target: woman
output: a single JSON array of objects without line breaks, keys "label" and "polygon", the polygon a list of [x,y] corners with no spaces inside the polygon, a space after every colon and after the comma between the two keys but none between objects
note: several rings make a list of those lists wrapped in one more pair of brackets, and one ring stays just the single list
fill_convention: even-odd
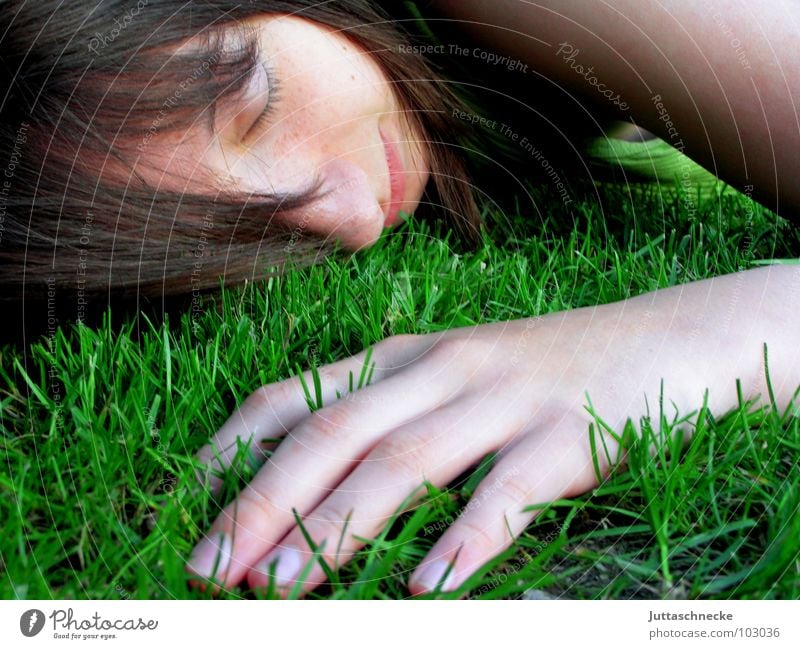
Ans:
[{"label": "woman", "polygon": [[[411,44],[370,2],[260,2],[241,7],[226,3],[141,2],[101,4],[102,12],[71,8],[51,22],[48,4],[10,3],[14,37],[2,41],[9,87],[2,109],[4,143],[24,141],[10,184],[16,220],[6,219],[4,263],[25,273],[23,283],[5,274],[8,294],[74,290],[77,301],[105,290],[180,293],[252,277],[280,257],[308,257],[332,241],[353,250],[369,245],[404,212],[414,212],[428,188],[466,237],[480,229],[477,206],[464,181],[463,156],[452,142],[475,120]],[[212,489],[241,441],[271,455],[250,485],[221,513],[186,565],[198,582],[264,587],[272,575],[280,588],[290,587],[312,557],[306,532],[329,564],[343,564],[427,480],[442,487],[493,450],[498,459],[466,508],[408,580],[411,593],[455,588],[483,563],[507,547],[536,514],[525,506],[585,492],[599,483],[588,433],[587,394],[595,413],[615,430],[640,419],[661,396],[680,413],[691,411],[707,389],[710,411],[719,415],[737,404],[736,379],[741,379],[745,399],[766,394],[764,345],[777,407],[786,408],[800,381],[797,328],[793,324],[800,302],[800,271],[793,266],[758,269],[640,296],[624,302],[428,335],[391,337],[371,349],[372,382],[355,397],[347,394],[350,374],[360,374],[367,351],[321,369],[323,408],[310,414],[299,377],[263,387],[252,395],[199,454]],[[430,11],[473,34],[475,45],[446,53],[467,63],[477,50],[529,69],[662,136],[752,195],[794,208],[800,203],[792,178],[798,133],[788,78],[798,78],[788,51],[771,51],[745,9],[719,1],[710,12],[620,0],[596,5],[566,0],[532,4],[511,2],[430,2]],[[791,34],[783,15],[796,16],[795,8],[777,6],[759,14],[776,39]],[[609,434],[597,469],[607,475],[620,447]],[[306,592],[326,580],[323,567],[314,561],[301,586]],[[747,48],[749,79],[731,42],[730,24]],[[275,448],[259,440],[284,437]]]}]

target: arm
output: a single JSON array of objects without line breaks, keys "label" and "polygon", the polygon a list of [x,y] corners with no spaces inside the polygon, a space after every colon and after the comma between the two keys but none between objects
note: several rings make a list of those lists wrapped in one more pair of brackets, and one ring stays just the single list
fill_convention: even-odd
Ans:
[{"label": "arm", "polygon": [[[246,578],[252,587],[264,587],[273,568],[280,588],[291,588],[304,564],[313,564],[301,588],[308,591],[326,580],[292,514],[295,507],[328,565],[342,565],[384,526],[409,493],[417,493],[424,479],[442,488],[488,453],[498,451],[498,459],[474,493],[472,502],[436,543],[409,581],[413,594],[432,589],[451,563],[453,568],[443,589],[454,589],[485,562],[508,547],[536,515],[524,506],[582,494],[597,485],[587,430],[591,419],[585,408],[587,392],[599,417],[618,432],[629,418],[636,424],[659,399],[663,379],[665,416],[694,419],[708,389],[710,411],[719,416],[737,405],[736,378],[740,379],[745,399],[760,396],[762,405],[768,403],[762,344],[769,345],[770,374],[779,408],[785,409],[800,381],[800,266],[782,266],[757,269],[652,292],[621,302],[549,314],[543,317],[460,328],[434,334],[388,338],[375,346],[372,358],[377,367],[373,383],[337,401],[336,392],[346,393],[348,371],[358,377],[365,359],[364,353],[326,367],[321,371],[324,407],[310,416],[297,378],[261,388],[233,415],[199,456],[211,467],[230,465],[239,440],[286,436],[247,488],[217,518],[208,537],[199,544],[188,566],[195,575],[214,577],[230,586]],[[616,443],[606,440],[612,458],[616,456]],[[610,469],[602,456],[597,459],[604,474]]]},{"label": "arm", "polygon": [[740,378],[743,397],[747,399],[760,398],[761,404],[768,405],[769,399],[763,348],[767,345],[770,380],[778,408],[783,411],[789,406],[800,384],[800,328],[797,324],[800,313],[800,265],[778,265],[759,268],[673,287],[631,299],[628,303],[643,301],[651,303],[655,317],[670,319],[669,328],[672,334],[657,367],[664,368],[665,377],[672,375],[674,384],[683,380],[692,385],[691,375],[709,390],[709,407],[718,417],[737,406],[735,380]]},{"label": "arm", "polygon": [[659,135],[729,183],[787,217],[800,213],[800,117],[800,62],[797,55],[796,36],[800,27],[800,4],[782,0],[754,4],[743,0],[716,0],[700,3],[676,0],[492,0],[431,0],[427,6],[446,18],[461,21],[465,31],[484,46],[525,61],[536,70],[603,108],[614,108],[574,68],[594,66],[593,74],[631,107],[626,113],[617,109],[619,117],[629,119]]},{"label": "arm", "polygon": [[[281,590],[291,588],[304,564],[312,564],[301,586],[304,593],[327,580],[294,518],[295,509],[328,565],[342,565],[387,523],[400,504],[426,480],[442,488],[491,451],[499,458],[474,493],[472,502],[437,542],[408,581],[413,594],[432,589],[449,565],[453,567],[444,589],[454,589],[486,561],[508,547],[536,514],[524,506],[581,494],[597,485],[587,430],[591,419],[584,407],[588,393],[599,417],[617,431],[630,419],[636,424],[661,397],[684,418],[697,409],[708,389],[710,410],[719,416],[737,405],[736,379],[740,379],[744,398],[769,403],[762,346],[768,345],[771,380],[778,408],[785,410],[800,383],[800,266],[771,266],[669,288],[615,303],[550,314],[543,317],[454,329],[434,334],[388,338],[374,347],[375,376],[371,385],[348,395],[348,375],[360,376],[365,352],[326,367],[320,372],[323,407],[310,415],[298,378],[262,387],[242,405],[198,456],[211,469],[230,467],[239,441],[249,442],[254,455],[272,447],[255,440],[285,437],[253,480],[220,515],[189,561],[189,572],[231,586],[246,578],[252,587],[264,587],[272,570]],[[602,60],[602,47],[562,18],[548,24],[545,10],[513,16],[512,7],[534,7],[514,2],[452,2],[452,8],[469,5],[490,13],[500,7],[500,18],[551,34],[560,25],[566,29],[562,41],[570,39],[597,63],[597,75],[609,75],[640,109],[642,125],[659,131],[658,120],[650,116],[650,99],[623,61]],[[690,92],[680,103],[681,79],[697,86],[699,79],[672,78],[654,58],[640,65],[655,90],[676,103],[669,106],[686,138],[702,155],[704,141],[718,155],[730,127],[713,98],[700,110]],[[531,47],[531,61],[549,57],[540,67],[580,88],[582,83],[549,46]],[[628,59],[640,61],[648,49],[633,38],[635,31],[606,28],[599,14],[593,33],[615,32]],[[764,144],[743,128],[748,160],[767,179],[769,165],[755,163]],[[782,175],[781,192],[796,192],[786,178],[793,164],[787,155],[775,162]],[[506,52],[522,57],[528,41],[523,37]],[[712,139],[697,138],[705,126],[697,115],[705,116]],[[655,17],[647,26],[652,33],[664,33]],[[559,5],[590,13],[577,2],[563,2]],[[669,51],[676,65],[681,63],[681,51]],[[730,69],[730,93],[739,81]],[[617,9],[634,3],[611,0]],[[727,152],[722,157],[737,171]],[[612,457],[616,444],[607,440]]]}]

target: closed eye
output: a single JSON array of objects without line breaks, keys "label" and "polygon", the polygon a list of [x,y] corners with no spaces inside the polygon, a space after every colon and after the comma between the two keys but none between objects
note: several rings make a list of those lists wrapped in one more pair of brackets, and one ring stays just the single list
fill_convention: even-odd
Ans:
[{"label": "closed eye", "polygon": [[[266,98],[263,108],[248,129],[243,137],[244,143],[251,143],[259,137],[265,130],[274,112],[278,97],[279,85],[279,81],[273,71],[266,64],[264,67],[267,87],[266,91],[260,91]],[[253,75],[257,79],[259,75]]]}]

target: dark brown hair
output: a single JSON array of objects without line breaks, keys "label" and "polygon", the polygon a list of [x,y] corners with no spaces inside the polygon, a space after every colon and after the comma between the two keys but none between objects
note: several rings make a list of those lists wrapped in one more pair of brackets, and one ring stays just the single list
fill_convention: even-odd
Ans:
[{"label": "dark brown hair", "polygon": [[[466,175],[459,138],[470,138],[464,125],[450,116],[461,102],[422,57],[407,53],[408,35],[377,6],[365,0],[326,2],[299,0],[240,3],[210,0],[116,0],[87,3],[11,0],[3,3],[0,36],[0,286],[2,298],[41,298],[56,289],[82,297],[102,294],[175,295],[219,286],[265,275],[265,271],[282,265],[290,248],[295,259],[310,259],[326,251],[329,245],[308,235],[299,238],[269,215],[301,209],[320,194],[314,178],[303,193],[288,195],[195,195],[154,188],[131,174],[130,140],[146,145],[150,133],[180,129],[212,110],[217,98],[240,90],[258,58],[254,43],[231,55],[220,48],[222,29],[259,13],[288,13],[332,26],[370,53],[385,72],[408,116],[430,146],[432,185],[425,200],[442,206],[440,211],[465,238],[476,239],[480,226],[479,212]],[[208,40],[203,51],[174,54],[177,44],[198,35]]]}]

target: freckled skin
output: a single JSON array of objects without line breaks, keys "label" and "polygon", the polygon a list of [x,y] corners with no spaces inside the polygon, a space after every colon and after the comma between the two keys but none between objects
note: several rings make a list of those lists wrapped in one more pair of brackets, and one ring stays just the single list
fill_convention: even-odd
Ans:
[{"label": "freckled skin", "polygon": [[[250,191],[300,191],[308,186],[317,173],[322,179],[324,188],[333,190],[333,198],[320,200],[303,215],[288,216],[312,233],[337,239],[347,248],[356,249],[372,244],[382,232],[391,197],[390,180],[381,130],[397,145],[406,181],[401,210],[412,213],[419,203],[428,180],[429,153],[417,143],[422,139],[409,125],[385,75],[371,57],[343,35],[329,27],[297,17],[266,14],[245,24],[258,34],[264,63],[277,80],[278,92],[264,128],[245,140],[244,136],[264,107],[268,84],[266,72],[259,75],[241,101],[219,104],[216,124],[217,136],[212,139],[201,122],[178,134],[155,134],[135,169],[148,181],[185,191],[219,185]],[[182,46],[193,47],[192,40]]]}]

